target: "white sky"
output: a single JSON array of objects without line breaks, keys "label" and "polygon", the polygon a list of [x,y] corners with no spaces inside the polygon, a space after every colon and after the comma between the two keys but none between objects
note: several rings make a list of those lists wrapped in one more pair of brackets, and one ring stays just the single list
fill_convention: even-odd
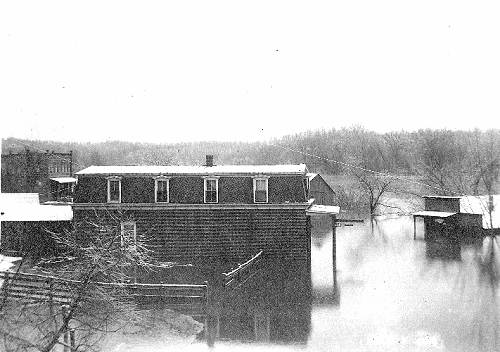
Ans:
[{"label": "white sky", "polygon": [[119,140],[162,142],[205,140],[233,140],[252,141],[311,129],[360,125],[378,131],[431,127],[459,129],[500,127],[500,1],[423,0],[266,1],[188,1],[46,1],[15,1],[0,2],[0,110],[2,136],[29,138],[86,141]]}]

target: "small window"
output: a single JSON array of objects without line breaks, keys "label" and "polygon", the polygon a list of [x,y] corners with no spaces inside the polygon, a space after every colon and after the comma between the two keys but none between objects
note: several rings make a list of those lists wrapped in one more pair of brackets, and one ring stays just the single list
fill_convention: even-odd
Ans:
[{"label": "small window", "polygon": [[254,178],[254,202],[257,203],[267,203],[268,201],[268,178],[267,178],[261,177],[263,178]]},{"label": "small window", "polygon": [[169,180],[165,178],[156,178],[155,181],[155,202],[160,203],[168,203],[169,201]]},{"label": "small window", "polygon": [[111,203],[120,203],[121,201],[121,179],[117,177],[110,177],[112,178],[108,178],[108,202]]},{"label": "small window", "polygon": [[136,232],[136,222],[134,221],[125,221],[121,223],[121,247],[122,249],[131,250],[135,250],[136,248],[137,241]]},{"label": "small window", "polygon": [[204,197],[204,202],[207,203],[218,203],[218,179],[216,178],[206,178],[204,184],[205,188]]}]

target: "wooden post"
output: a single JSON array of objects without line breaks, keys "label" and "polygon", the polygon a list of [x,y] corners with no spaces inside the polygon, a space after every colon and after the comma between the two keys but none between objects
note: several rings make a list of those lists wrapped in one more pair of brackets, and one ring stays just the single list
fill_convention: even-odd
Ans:
[{"label": "wooden post", "polygon": [[214,347],[216,338],[218,334],[219,326],[219,318],[215,311],[215,307],[214,296],[217,285],[212,284],[214,283],[204,282],[207,286],[207,290],[205,318],[205,336],[207,343],[208,347]]},{"label": "wooden post", "polygon": [[332,261],[333,281],[333,286],[334,292],[337,292],[337,276],[336,255],[336,217],[337,216],[333,215],[331,216],[332,222]]},{"label": "wooden post", "polygon": [[70,332],[70,340],[71,352],[75,352],[76,351],[75,344],[75,331],[74,329],[70,329],[69,334]]},{"label": "wooden post", "polygon": [[[67,329],[63,334],[63,340],[64,344],[63,351],[66,352],[70,352],[70,346],[69,348],[70,339],[69,330]],[[61,308],[62,310],[62,314],[63,320],[66,319],[69,313],[69,308],[67,305],[63,305]]]},{"label": "wooden post", "polygon": [[413,239],[416,240],[416,216],[413,216],[414,234]]},{"label": "wooden post", "polygon": [[268,311],[262,309],[258,309],[254,314],[254,329],[255,341],[260,342],[269,342],[270,338],[270,315]]},{"label": "wooden post", "polygon": [[64,340],[64,344],[63,349],[64,352],[70,352],[69,341],[69,331],[65,331],[63,336]]}]

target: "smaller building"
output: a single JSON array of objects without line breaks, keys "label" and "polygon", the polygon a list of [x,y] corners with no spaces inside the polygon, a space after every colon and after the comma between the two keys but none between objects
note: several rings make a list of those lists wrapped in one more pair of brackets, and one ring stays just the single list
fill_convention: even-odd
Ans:
[{"label": "smaller building", "polygon": [[47,254],[51,254],[55,253],[57,246],[50,233],[60,233],[71,228],[71,222],[73,217],[73,213],[70,205],[54,205],[40,204],[38,193],[0,193],[0,253],[26,255],[37,258]]},{"label": "smaller building", "polygon": [[330,186],[323,178],[320,174],[316,173],[307,173],[308,185],[309,195],[309,199],[314,199],[314,204],[327,205],[336,205],[335,196],[335,192]]},{"label": "smaller building", "polygon": [[72,201],[74,187],[77,179],[73,177],[73,160],[72,150],[68,153],[60,153],[52,151],[41,152],[26,149],[21,152],[2,154],[1,161],[1,191],[5,193],[39,193],[41,202],[49,201],[68,202]]},{"label": "smaller building", "polygon": [[[307,173],[307,180],[308,184],[306,188],[308,191],[308,200],[314,200],[315,205],[333,206],[337,204],[334,191],[319,173]],[[323,234],[331,231],[332,225],[332,220],[328,217],[318,217],[316,216],[311,218],[311,225],[316,231],[314,232]]]},{"label": "smaller building", "polygon": [[414,231],[416,237],[416,218],[422,218],[424,223],[424,233],[425,239],[434,239],[442,237],[465,238],[476,237],[480,237],[490,232],[500,228],[500,195],[492,195],[488,196],[424,196],[424,210],[413,214],[414,220]]}]

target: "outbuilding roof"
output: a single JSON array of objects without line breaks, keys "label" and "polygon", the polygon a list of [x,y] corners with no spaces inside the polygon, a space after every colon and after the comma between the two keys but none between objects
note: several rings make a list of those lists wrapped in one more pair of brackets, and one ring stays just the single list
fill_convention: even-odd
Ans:
[{"label": "outbuilding roof", "polygon": [[[465,214],[473,214],[482,215],[482,227],[485,229],[500,228],[500,195],[487,195],[479,196],[466,195],[462,196],[424,196],[424,198],[445,199],[459,199],[460,213]],[[442,214],[456,214],[452,213],[429,211],[421,211],[412,215],[421,216],[446,217],[450,215],[445,216]],[[427,215],[423,213],[437,213],[434,215]],[[443,216],[439,216],[441,213]]]},{"label": "outbuilding roof", "polygon": [[77,179],[73,177],[55,177],[50,179],[58,183],[64,184],[65,183],[73,183],[77,182]]},{"label": "outbuilding roof", "polygon": [[236,174],[241,175],[258,175],[256,174],[269,175],[277,174],[284,175],[305,175],[307,171],[306,164],[300,164],[296,165],[226,165],[204,166],[91,166],[76,173],[76,175],[113,175],[134,174],[157,175],[230,175]]},{"label": "outbuilding roof", "polygon": [[446,218],[456,214],[458,213],[452,212],[432,211],[421,211],[413,213],[413,216],[429,217],[438,218]]},{"label": "outbuilding roof", "polygon": [[326,214],[331,215],[338,215],[340,212],[340,207],[338,206],[330,206],[324,205],[312,204],[305,212],[309,215],[313,215],[315,214],[322,215]]},{"label": "outbuilding roof", "polygon": [[39,203],[39,195],[36,193],[0,193],[0,221],[70,221],[73,217],[73,213],[70,205],[47,205]]}]

